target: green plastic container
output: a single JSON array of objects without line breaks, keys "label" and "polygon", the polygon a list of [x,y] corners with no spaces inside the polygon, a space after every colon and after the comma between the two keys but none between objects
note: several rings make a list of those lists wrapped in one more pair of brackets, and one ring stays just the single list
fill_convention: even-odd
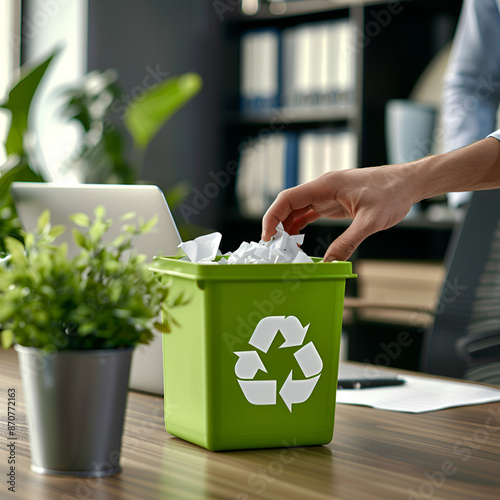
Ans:
[{"label": "green plastic container", "polygon": [[354,277],[350,262],[323,263],[317,259],[311,264],[274,264],[214,265],[193,263],[172,258],[160,257],[155,259],[152,269],[172,277],[172,293],[183,292],[190,303],[176,309],[174,315],[180,326],[163,335],[163,350],[166,430],[171,434],[211,450],[223,450],[318,445],[331,442],[333,431],[340,341],[346,278]]}]

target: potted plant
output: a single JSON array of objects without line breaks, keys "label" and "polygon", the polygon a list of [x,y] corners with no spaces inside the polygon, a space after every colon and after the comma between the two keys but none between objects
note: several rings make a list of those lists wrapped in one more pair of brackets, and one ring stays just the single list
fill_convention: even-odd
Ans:
[{"label": "potted plant", "polygon": [[86,214],[76,214],[71,218],[81,229],[74,229],[74,238],[81,251],[75,258],[67,258],[67,244],[54,245],[54,241],[65,229],[61,226],[51,226],[48,210],[40,216],[36,232],[23,234],[24,244],[10,236],[5,241],[11,259],[0,267],[0,323],[2,327],[2,346],[7,348],[14,344],[19,357],[30,432],[32,469],[38,473],[87,476],[103,476],[118,472],[131,357],[135,345],[148,343],[153,337],[153,329],[170,332],[171,309],[183,303],[183,297],[169,297],[169,284],[161,280],[149,269],[144,257],[130,252],[135,237],[152,229],[156,220],[129,224],[133,214],[124,216],[122,232],[112,241],[106,241],[106,234],[112,223],[105,215],[103,207],[98,207],[92,221]]}]

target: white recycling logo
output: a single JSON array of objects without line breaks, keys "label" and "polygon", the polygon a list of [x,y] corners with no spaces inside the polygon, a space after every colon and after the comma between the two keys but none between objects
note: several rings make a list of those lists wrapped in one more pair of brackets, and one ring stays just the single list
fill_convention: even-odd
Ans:
[{"label": "white recycling logo", "polygon": [[[292,412],[292,404],[304,403],[311,395],[320,377],[323,366],[322,360],[312,341],[302,346],[308,329],[310,325],[303,327],[298,318],[294,316],[269,316],[262,319],[257,325],[248,343],[266,354],[279,331],[286,341],[279,348],[285,348],[303,346],[293,354],[305,378],[301,379],[293,379],[293,368],[279,391],[280,395],[290,412]],[[256,350],[234,352],[238,357],[235,367],[235,372],[240,386],[246,399],[253,405],[275,405],[277,398],[277,380],[253,380],[259,369],[267,374],[267,370]]]}]

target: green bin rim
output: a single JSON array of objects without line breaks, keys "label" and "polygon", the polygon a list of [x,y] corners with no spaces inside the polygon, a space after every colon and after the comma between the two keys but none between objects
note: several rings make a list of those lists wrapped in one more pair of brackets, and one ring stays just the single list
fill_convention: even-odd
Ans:
[{"label": "green bin rim", "polygon": [[352,264],[348,261],[323,262],[321,258],[312,257],[313,263],[242,264],[220,265],[198,263],[182,260],[178,257],[163,256],[154,258],[153,263],[148,267],[151,271],[194,280],[254,281],[271,281],[324,280],[356,278],[356,274],[352,273]]}]

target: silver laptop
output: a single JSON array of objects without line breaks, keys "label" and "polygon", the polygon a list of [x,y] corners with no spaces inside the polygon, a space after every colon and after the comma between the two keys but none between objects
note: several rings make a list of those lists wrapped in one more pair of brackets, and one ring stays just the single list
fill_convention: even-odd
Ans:
[{"label": "silver laptop", "polygon": [[[118,221],[121,216],[133,211],[146,222],[157,214],[158,221],[153,232],[139,236],[134,244],[134,251],[145,254],[151,261],[155,255],[176,255],[181,239],[165,198],[159,187],[152,185],[73,184],[13,182],[11,186],[11,193],[23,228],[28,231],[35,230],[37,220],[42,211],[46,209],[50,210],[52,225],[61,224],[66,226],[66,232],[58,238],[57,242],[67,241],[70,256],[75,255],[78,249],[72,238],[72,227],[76,227],[68,216],[81,211],[92,217],[96,206],[105,206],[106,216],[117,222],[112,227],[106,237],[111,240],[119,233],[121,225]],[[161,334],[156,331],[154,340],[148,345],[138,346],[134,352],[130,377],[130,388],[163,395],[163,370]]]}]

